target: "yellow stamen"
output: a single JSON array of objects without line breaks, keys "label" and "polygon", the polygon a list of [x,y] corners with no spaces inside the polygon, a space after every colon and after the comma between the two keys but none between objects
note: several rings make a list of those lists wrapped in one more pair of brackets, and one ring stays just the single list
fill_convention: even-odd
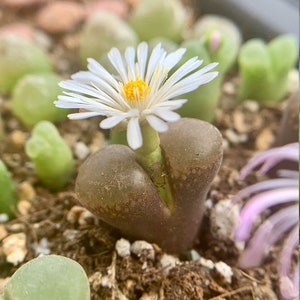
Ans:
[{"label": "yellow stamen", "polygon": [[147,83],[139,78],[138,78],[134,80],[131,80],[125,84],[124,83],[123,89],[125,96],[129,101],[134,102],[141,100],[144,100],[145,96],[150,92],[150,88]]}]

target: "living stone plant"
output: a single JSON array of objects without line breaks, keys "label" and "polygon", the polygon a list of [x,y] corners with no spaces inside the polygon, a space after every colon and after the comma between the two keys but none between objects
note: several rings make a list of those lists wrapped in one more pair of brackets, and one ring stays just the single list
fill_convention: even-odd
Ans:
[{"label": "living stone plant", "polygon": [[141,42],[136,48],[128,46],[123,56],[117,48],[112,48],[108,54],[108,59],[115,70],[113,75],[94,59],[88,59],[88,71],[82,71],[72,75],[70,79],[59,83],[65,93],[57,98],[55,105],[61,108],[76,108],[80,111],[69,115],[70,119],[79,119],[100,116],[106,117],[100,123],[101,129],[126,130],[128,145],[110,145],[91,155],[79,169],[75,187],[80,203],[104,221],[120,229],[126,236],[144,239],[158,244],[168,252],[180,253],[191,247],[198,231],[204,211],[204,203],[210,184],[218,171],[222,160],[222,139],[218,130],[209,123],[195,119],[186,118],[180,119],[180,115],[173,111],[182,106],[187,100],[178,98],[181,94],[185,94],[212,80],[217,76],[217,72],[211,72],[218,64],[213,62],[200,69],[202,62],[196,57],[191,58],[173,72],[171,72],[183,57],[185,49],[181,48],[168,54],[158,43],[150,53],[147,42]]}]

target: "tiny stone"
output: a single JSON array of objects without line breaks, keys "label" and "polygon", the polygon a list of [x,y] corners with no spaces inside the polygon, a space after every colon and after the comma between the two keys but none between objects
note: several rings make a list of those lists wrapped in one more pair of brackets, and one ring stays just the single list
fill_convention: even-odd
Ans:
[{"label": "tiny stone", "polygon": [[108,276],[106,275],[102,277],[101,280],[101,286],[103,287],[112,288],[113,283],[112,285],[112,283],[111,276]]},{"label": "tiny stone", "polygon": [[19,148],[24,146],[26,142],[26,137],[25,133],[19,130],[15,130],[10,134],[9,138],[13,145],[19,147]]},{"label": "tiny stone", "polygon": [[9,216],[7,214],[3,213],[1,213],[0,216],[0,223],[5,223],[9,220]]},{"label": "tiny stone", "polygon": [[32,26],[28,24],[19,22],[15,22],[17,23],[13,23],[5,25],[1,27],[0,28],[0,36],[9,36],[7,35],[16,36],[25,39],[30,40],[28,41],[33,41],[35,37],[35,32]]},{"label": "tiny stone", "polygon": [[221,240],[225,240],[231,237],[236,226],[238,222],[239,214],[239,210],[238,205],[233,205],[231,200],[221,200],[212,208],[210,217],[211,223],[210,230],[212,235],[216,238]]},{"label": "tiny stone", "polygon": [[288,77],[288,88],[289,93],[292,93],[296,92],[299,88],[299,71],[296,69],[294,69],[290,71]]},{"label": "tiny stone", "polygon": [[123,238],[120,238],[116,243],[115,247],[117,254],[121,257],[130,256],[130,242],[127,240]]},{"label": "tiny stone", "polygon": [[89,155],[90,151],[88,147],[82,142],[77,142],[75,146],[75,148],[74,152],[77,158],[80,158],[78,159],[83,160]]},{"label": "tiny stone", "polygon": [[15,266],[22,262],[23,262],[24,259],[27,253],[26,242],[26,235],[23,233],[15,233],[17,234],[12,234],[5,238],[2,243],[3,251],[3,252],[6,256],[6,258],[7,262],[11,263]]},{"label": "tiny stone", "polygon": [[230,82],[225,82],[222,87],[224,93],[228,94],[229,95],[234,95],[236,93],[236,89],[234,84],[233,83],[229,81]]},{"label": "tiny stone", "polygon": [[25,200],[20,200],[18,203],[17,207],[19,212],[22,216],[24,216],[28,215],[28,213],[31,207],[31,203],[29,201]]},{"label": "tiny stone", "polygon": [[75,205],[69,211],[66,218],[68,219],[66,220],[72,224],[80,223],[78,224],[82,225],[86,225],[87,224],[86,219],[89,218],[93,217],[94,219],[94,215],[88,211],[88,210],[83,207]]},{"label": "tiny stone", "polygon": [[63,235],[67,240],[71,241],[75,239],[78,235],[78,230],[67,229],[67,231],[66,229],[63,233]]},{"label": "tiny stone", "polygon": [[231,268],[231,267],[224,263],[225,262],[220,261],[220,262],[215,263],[215,268],[218,273],[222,276],[227,283],[231,284],[232,280],[233,272]]},{"label": "tiny stone", "polygon": [[199,260],[200,265],[210,270],[212,270],[214,268],[214,264],[212,260],[206,259],[202,257],[200,257]]},{"label": "tiny stone", "polygon": [[163,269],[163,273],[166,275],[168,275],[170,270],[172,269],[179,263],[179,259],[175,257],[172,255],[167,254],[163,254],[160,260],[160,264]]},{"label": "tiny stone", "polygon": [[51,252],[49,248],[49,244],[47,238],[42,238],[39,242],[35,249],[36,256],[37,255],[41,254],[44,255],[49,255]]},{"label": "tiny stone", "polygon": [[259,108],[259,104],[255,101],[248,100],[248,101],[243,102],[243,104],[244,108],[248,110],[250,112],[258,112]]},{"label": "tiny stone", "polygon": [[255,141],[255,145],[257,150],[261,151],[269,149],[273,143],[275,138],[273,133],[270,128],[265,128],[259,133]]},{"label": "tiny stone", "polygon": [[84,6],[78,3],[66,1],[55,1],[57,2],[50,3],[40,10],[38,13],[36,21],[38,26],[43,29],[47,32],[52,33],[61,33],[69,31],[74,28],[77,24],[83,20],[85,16],[85,11]]},{"label": "tiny stone", "polygon": [[3,224],[2,226],[0,223],[0,240],[4,239],[7,235],[8,234]]},{"label": "tiny stone", "polygon": [[18,223],[17,223],[10,225],[7,229],[11,232],[17,232],[24,231],[25,229],[25,228],[24,224]]},{"label": "tiny stone", "polygon": [[225,135],[230,142],[234,144],[237,144],[245,142],[248,140],[248,136],[245,134],[238,134],[231,129],[227,129],[225,132]]},{"label": "tiny stone", "polygon": [[131,251],[139,257],[140,257],[143,255],[145,255],[148,259],[153,260],[154,260],[155,256],[155,252],[153,246],[149,243],[145,241],[139,240],[140,241],[135,241],[131,246]]},{"label": "tiny stone", "polygon": [[36,194],[35,190],[32,185],[32,184],[26,181],[24,181],[18,185],[18,194],[20,199],[24,200],[31,201],[35,198]]},{"label": "tiny stone", "polygon": [[78,220],[78,224],[81,225],[85,225],[93,223],[95,223],[96,218],[95,215],[94,215],[89,211],[85,209],[80,215]]},{"label": "tiny stone", "polygon": [[199,253],[195,250],[193,248],[190,252],[191,260],[198,260],[200,257]]},{"label": "tiny stone", "polygon": [[2,0],[4,5],[5,5],[12,8],[26,8],[31,6],[40,5],[45,3],[49,0]]},{"label": "tiny stone", "polygon": [[126,17],[128,13],[128,7],[124,1],[116,0],[102,0],[98,1],[94,1],[87,5],[87,16],[89,17],[93,14],[103,10],[112,12],[120,17]]},{"label": "tiny stone", "polygon": [[149,292],[151,293],[145,293],[138,299],[141,300],[157,300],[159,299],[158,294],[154,292]]}]

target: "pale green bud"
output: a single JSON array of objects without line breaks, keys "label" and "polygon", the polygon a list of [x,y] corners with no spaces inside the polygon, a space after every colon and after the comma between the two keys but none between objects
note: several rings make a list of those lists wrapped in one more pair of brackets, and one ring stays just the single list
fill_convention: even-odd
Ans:
[{"label": "pale green bud", "polygon": [[25,145],[25,152],[30,157],[34,164],[36,171],[41,182],[49,188],[55,190],[57,190],[65,186],[71,179],[74,173],[74,162],[71,150],[65,142],[54,125],[47,121],[41,121],[34,126],[32,133],[32,135]]}]

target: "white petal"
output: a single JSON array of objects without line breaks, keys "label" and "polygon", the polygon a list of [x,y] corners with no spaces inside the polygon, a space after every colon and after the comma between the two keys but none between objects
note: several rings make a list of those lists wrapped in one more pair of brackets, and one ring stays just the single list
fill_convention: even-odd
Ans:
[{"label": "white petal", "polygon": [[177,99],[175,100],[171,100],[158,103],[155,107],[158,108],[166,108],[170,110],[175,110],[179,108],[189,100],[185,99]]},{"label": "white petal", "polygon": [[175,112],[169,110],[165,110],[159,109],[161,110],[156,110],[155,113],[158,117],[164,120],[169,122],[173,122],[177,121],[181,118],[179,114]]},{"label": "white petal", "polygon": [[183,56],[187,49],[181,48],[167,55],[163,63],[163,66],[168,69],[170,70],[181,60]]},{"label": "white petal", "polygon": [[108,57],[111,63],[122,78],[123,82],[127,82],[128,81],[128,77],[126,69],[121,55],[119,50],[116,48],[112,48],[108,54]]},{"label": "white petal", "polygon": [[138,45],[137,52],[138,69],[138,73],[137,75],[143,80],[144,80],[147,61],[148,55],[148,44],[145,42],[143,42]]},{"label": "white petal", "polygon": [[100,114],[96,112],[82,112],[78,113],[68,114],[68,118],[72,120],[76,120],[88,118],[101,115],[102,114]]},{"label": "white petal", "polygon": [[163,121],[157,117],[153,115],[147,115],[146,118],[149,123],[156,131],[160,132],[164,132],[168,130],[168,125]]},{"label": "white petal", "polygon": [[159,62],[165,58],[166,52],[161,48],[161,44],[158,44],[153,50],[150,56],[148,64],[147,69],[145,80],[148,84],[150,81],[154,71],[158,66]]},{"label": "white petal", "polygon": [[109,129],[114,127],[124,120],[126,117],[126,115],[115,115],[117,116],[108,117],[102,121],[101,120],[100,127],[103,129]]},{"label": "white petal", "polygon": [[135,49],[132,47],[127,47],[125,51],[125,59],[127,63],[128,71],[128,79],[130,80],[135,78],[136,77],[135,70]]},{"label": "white petal", "polygon": [[127,141],[129,146],[134,150],[135,150],[141,147],[142,145],[143,140],[142,139],[142,135],[139,123],[139,119],[136,117],[134,117],[129,120],[127,128]]}]

